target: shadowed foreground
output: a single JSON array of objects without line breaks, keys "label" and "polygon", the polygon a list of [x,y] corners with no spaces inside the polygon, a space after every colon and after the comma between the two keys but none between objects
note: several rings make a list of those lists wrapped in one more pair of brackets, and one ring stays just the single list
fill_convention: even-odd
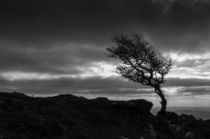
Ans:
[{"label": "shadowed foreground", "polygon": [[82,97],[78,97],[71,95],[61,95],[53,97],[40,98],[36,97],[29,97],[23,94],[17,93],[0,93],[0,138],[5,139],[20,139],[64,139],[157,139],[162,139],[166,138],[175,139],[183,138],[187,139],[202,138],[210,139],[210,121],[204,121],[195,119],[193,116],[185,115],[178,116],[177,114],[168,112],[165,117],[153,116],[150,112],[152,107],[152,103],[145,100],[117,101],[110,101],[105,98],[99,98],[90,100]]}]

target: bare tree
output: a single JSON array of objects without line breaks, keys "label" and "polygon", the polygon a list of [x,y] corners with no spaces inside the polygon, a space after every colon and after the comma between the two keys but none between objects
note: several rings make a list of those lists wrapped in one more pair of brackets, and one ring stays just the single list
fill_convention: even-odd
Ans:
[{"label": "bare tree", "polygon": [[167,101],[163,93],[161,84],[162,85],[165,81],[165,75],[170,71],[173,61],[172,63],[172,58],[168,56],[164,56],[162,53],[157,50],[155,50],[153,46],[147,41],[144,39],[142,35],[135,34],[130,37],[129,37],[125,35],[119,35],[114,37],[113,40],[114,46],[111,48],[107,48],[108,53],[109,51],[109,56],[117,59],[121,61],[121,62],[117,67],[117,72],[119,72],[122,76],[140,84],[149,86],[154,88],[156,93],[161,99],[161,106],[162,106],[159,112],[159,114],[165,114],[167,103]]}]

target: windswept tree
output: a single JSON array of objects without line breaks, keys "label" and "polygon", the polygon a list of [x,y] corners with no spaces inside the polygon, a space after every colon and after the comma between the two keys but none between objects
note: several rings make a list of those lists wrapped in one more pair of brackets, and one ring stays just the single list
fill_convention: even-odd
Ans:
[{"label": "windswept tree", "polygon": [[155,49],[154,48],[149,42],[144,39],[142,35],[135,34],[130,37],[129,37],[125,35],[119,35],[114,37],[113,40],[114,46],[111,48],[107,48],[108,53],[109,51],[109,56],[117,59],[121,61],[121,62],[117,67],[117,72],[121,74],[124,77],[132,81],[148,86],[153,87],[156,93],[161,99],[161,106],[162,106],[159,112],[159,114],[165,114],[167,103],[167,101],[162,90],[162,85],[165,81],[165,75],[170,71],[173,62],[171,57],[167,56],[165,56],[159,51]]}]

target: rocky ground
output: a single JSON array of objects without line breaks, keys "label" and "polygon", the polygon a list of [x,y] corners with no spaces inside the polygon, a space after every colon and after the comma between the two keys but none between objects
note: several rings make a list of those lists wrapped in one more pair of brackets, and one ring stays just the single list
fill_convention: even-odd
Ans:
[{"label": "rocky ground", "polygon": [[155,116],[150,113],[153,104],[145,100],[117,101],[111,101],[105,98],[100,98],[88,100],[82,97],[78,97],[71,95],[58,95],[60,96],[42,98],[36,97],[31,97],[18,93],[0,93],[0,139],[210,139],[210,120],[205,120],[197,119],[190,115],[178,115],[175,113],[167,112],[166,116]]}]

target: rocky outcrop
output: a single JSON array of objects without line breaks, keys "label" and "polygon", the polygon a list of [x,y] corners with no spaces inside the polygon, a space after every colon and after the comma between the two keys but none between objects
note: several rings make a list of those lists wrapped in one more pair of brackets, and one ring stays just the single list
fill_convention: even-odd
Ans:
[{"label": "rocky outcrop", "polygon": [[106,98],[99,98],[90,100],[82,97],[78,97],[71,95],[58,95],[60,96],[42,98],[36,97],[28,97],[23,94],[15,93],[0,93],[0,135],[4,138],[20,138],[40,139],[45,138],[64,139],[68,138],[79,139],[113,139],[123,137],[131,138],[133,139],[137,138],[141,135],[143,130],[147,125],[151,116],[150,111],[152,107],[152,103],[145,100],[119,101],[111,101]]},{"label": "rocky outcrop", "polygon": [[86,99],[82,97],[78,97],[71,95],[58,95],[60,96],[42,98],[36,97],[30,97],[23,94],[15,93],[0,93],[0,138],[5,139],[48,139],[70,139],[68,138],[77,139],[209,139],[210,137],[209,130],[210,132],[210,120],[205,121],[197,119],[190,115],[178,115],[175,113],[167,112],[165,116],[155,116],[150,113],[153,104],[150,102],[145,100],[117,101],[111,101],[106,98]]}]

